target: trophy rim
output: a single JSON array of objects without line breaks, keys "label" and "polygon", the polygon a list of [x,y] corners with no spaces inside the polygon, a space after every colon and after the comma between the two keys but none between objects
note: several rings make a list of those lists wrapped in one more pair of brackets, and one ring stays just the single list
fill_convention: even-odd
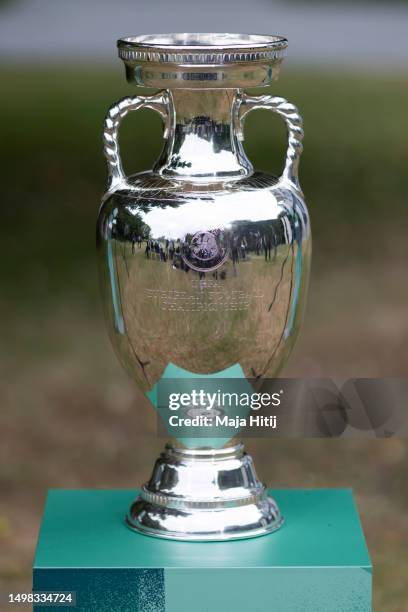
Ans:
[{"label": "trophy rim", "polygon": [[264,61],[266,59],[279,59],[283,57],[289,44],[286,38],[277,34],[202,33],[164,33],[162,34],[145,34],[121,37],[117,42],[120,58],[126,60],[132,59],[142,61],[165,63],[177,63],[185,61],[187,63],[202,64],[217,63],[218,65],[237,61],[242,62]]},{"label": "trophy rim", "polygon": [[117,42],[119,58],[125,63],[127,82],[137,86],[163,89],[237,89],[268,86],[272,81],[278,78],[281,63],[285,56],[288,43],[287,39],[280,35],[216,33],[182,33],[180,34],[143,34],[120,38]]}]

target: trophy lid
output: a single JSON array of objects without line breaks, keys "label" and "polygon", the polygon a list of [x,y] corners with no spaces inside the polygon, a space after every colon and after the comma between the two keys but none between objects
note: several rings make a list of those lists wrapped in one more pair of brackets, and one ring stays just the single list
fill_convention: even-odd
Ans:
[{"label": "trophy lid", "polygon": [[126,37],[118,41],[119,56],[125,63],[127,81],[136,85],[157,88],[211,89],[216,88],[242,88],[266,86],[278,76],[280,65],[284,57],[288,42],[284,37],[276,35],[259,35],[220,33],[181,33],[179,34],[155,34]]}]

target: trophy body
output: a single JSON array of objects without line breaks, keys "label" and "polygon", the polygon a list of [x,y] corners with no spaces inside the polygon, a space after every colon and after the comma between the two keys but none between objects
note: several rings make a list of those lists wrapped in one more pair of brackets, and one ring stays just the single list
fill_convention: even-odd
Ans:
[{"label": "trophy body", "polygon": [[[237,366],[244,377],[255,380],[278,374],[290,353],[300,327],[307,289],[311,249],[309,220],[297,174],[303,131],[297,109],[285,100],[271,95],[251,96],[242,89],[266,85],[276,76],[287,44],[284,38],[269,36],[186,34],[143,36],[119,41],[119,53],[125,64],[129,82],[161,89],[156,95],[127,97],[111,108],[105,122],[104,141],[110,180],[98,218],[97,238],[104,307],[111,339],[121,363],[145,393],[151,391],[170,365],[198,376],[213,376]],[[205,439],[191,447],[174,442],[158,459],[150,479],[128,513],[127,525],[146,534],[178,539],[205,540],[231,539],[265,534],[278,528],[283,521],[278,508],[257,478],[251,458],[243,451],[242,445],[229,443],[222,448],[210,448]],[[118,144],[118,123],[128,112],[144,107],[159,111],[164,123],[164,147],[153,169],[125,178],[121,165]],[[247,112],[260,108],[270,109],[282,116],[288,128],[288,147],[284,171],[280,178],[254,170],[243,149],[243,123]]]}]

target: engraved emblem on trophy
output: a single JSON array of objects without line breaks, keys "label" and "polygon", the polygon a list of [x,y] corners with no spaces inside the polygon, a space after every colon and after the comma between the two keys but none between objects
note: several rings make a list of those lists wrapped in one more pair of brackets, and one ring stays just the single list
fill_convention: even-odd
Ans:
[{"label": "engraved emblem on trophy", "polygon": [[222,243],[222,237],[220,238],[221,231],[214,230],[210,231],[200,231],[195,233],[191,240],[187,240],[182,251],[182,257],[186,265],[193,270],[200,272],[213,272],[224,263],[228,256],[228,250]]},{"label": "engraved emblem on trophy", "polygon": [[[277,78],[288,43],[282,36],[225,34],[157,34],[124,38],[118,41],[119,56],[125,64],[127,81],[132,85],[157,89],[157,94],[128,96],[110,107],[104,125],[104,149],[108,167],[108,187],[102,202],[97,225],[97,245],[104,308],[111,341],[122,365],[154,405],[153,394],[161,380],[188,377],[254,379],[277,376],[290,355],[301,325],[307,291],[311,251],[310,221],[297,175],[303,135],[301,118],[294,104],[272,94],[251,95],[251,88],[268,87]],[[253,461],[236,439],[171,439],[156,462],[151,475],[126,515],[128,527],[148,535],[181,540],[229,540],[269,534],[283,525],[280,509],[256,475]],[[118,136],[120,122],[130,112],[144,108],[158,112],[163,122],[163,148],[153,168],[126,177],[121,164]],[[244,125],[247,114],[262,108],[278,114],[287,125],[288,141],[283,173],[279,176],[254,169],[244,149]]]}]

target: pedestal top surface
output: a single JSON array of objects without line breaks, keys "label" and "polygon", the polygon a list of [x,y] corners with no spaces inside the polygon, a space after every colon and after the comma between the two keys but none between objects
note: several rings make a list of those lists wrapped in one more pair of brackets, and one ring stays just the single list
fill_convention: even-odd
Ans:
[{"label": "pedestal top surface", "polygon": [[343,489],[275,490],[270,492],[276,500],[285,518],[285,525],[276,532],[262,537],[232,542],[191,543],[158,539],[138,534],[128,529],[124,522],[124,515],[137,494],[136,490],[50,490],[48,496],[34,562],[34,568],[232,568],[301,567],[361,567],[372,569],[360,522],[351,491]]}]

